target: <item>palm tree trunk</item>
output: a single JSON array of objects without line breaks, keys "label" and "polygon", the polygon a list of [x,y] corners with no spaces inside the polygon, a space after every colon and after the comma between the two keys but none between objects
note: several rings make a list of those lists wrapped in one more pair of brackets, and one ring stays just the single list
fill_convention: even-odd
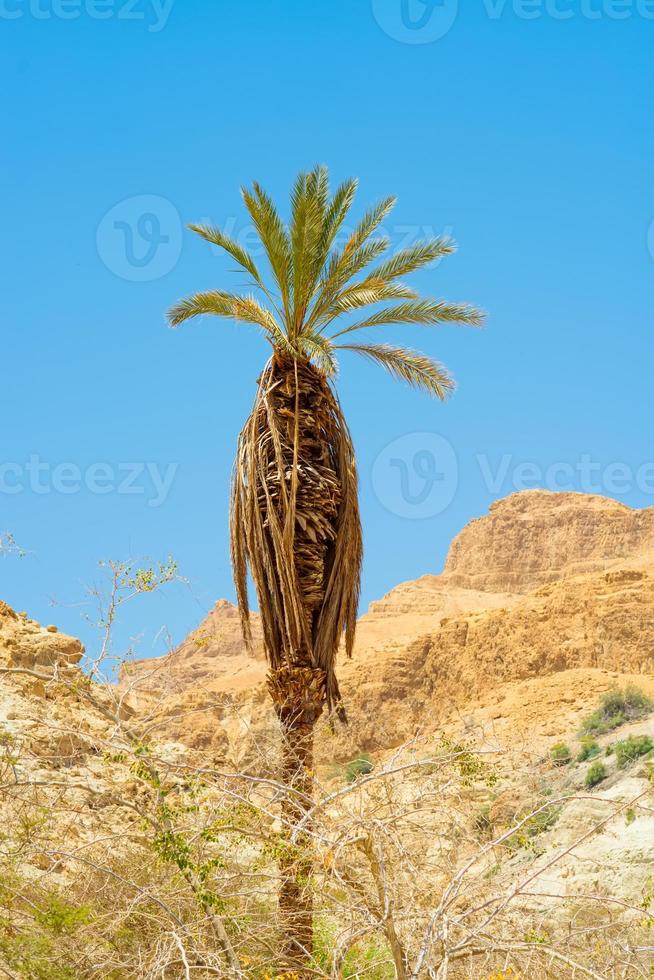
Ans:
[{"label": "palm tree trunk", "polygon": [[283,835],[280,864],[279,908],[283,933],[282,946],[287,966],[303,977],[312,955],[313,907],[311,893],[314,863],[310,824],[307,817],[312,805],[314,727],[324,708],[338,710],[340,695],[333,665],[341,637],[345,632],[347,653],[351,652],[356,616],[361,549],[354,455],[346,425],[325,375],[309,362],[276,350],[261,379],[253,411],[239,441],[232,500],[232,555],[238,599],[247,639],[249,632],[246,571],[248,564],[257,588],[266,655],[269,663],[268,687],[283,732],[281,776],[287,790],[283,805]]},{"label": "palm tree trunk", "polygon": [[[283,934],[282,955],[287,964],[296,968],[304,966],[310,960],[313,950],[313,909],[312,880],[314,869],[313,849],[307,817],[312,804],[313,772],[314,726],[293,721],[283,726],[282,778],[289,791],[281,808],[287,846],[283,849],[280,866],[279,910]],[[289,840],[293,831],[304,818],[305,822],[293,843]]]},{"label": "palm tree trunk", "polygon": [[280,778],[287,791],[282,804],[282,844],[280,862],[279,910],[282,930],[282,955],[286,966],[297,971],[309,964],[313,950],[313,886],[314,858],[310,816],[313,799],[314,777],[314,730],[324,704],[324,672],[311,666],[308,652],[303,650],[302,662],[290,667],[285,666],[269,673],[268,684],[282,730],[282,752]]}]

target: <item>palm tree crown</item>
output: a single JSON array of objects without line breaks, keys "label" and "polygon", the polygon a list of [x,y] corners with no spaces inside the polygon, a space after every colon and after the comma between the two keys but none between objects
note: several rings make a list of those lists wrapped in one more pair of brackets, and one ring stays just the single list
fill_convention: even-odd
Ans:
[{"label": "palm tree crown", "polygon": [[[337,370],[336,351],[349,349],[379,364],[396,377],[443,400],[455,386],[446,368],[423,354],[386,343],[350,343],[349,336],[360,330],[394,324],[422,324],[457,323],[480,326],[484,314],[472,306],[425,298],[401,282],[401,278],[455,251],[455,242],[444,236],[419,242],[382,259],[390,245],[388,238],[376,233],[395,205],[395,197],[387,197],[369,210],[339,248],[334,246],[355,198],[357,180],[345,180],[331,197],[327,167],[321,166],[298,176],[291,194],[291,220],[287,227],[269,196],[256,181],[251,190],[243,188],[241,193],[267,257],[270,275],[265,279],[250,252],[214,226],[191,224],[190,228],[209,242],[225,250],[251,278],[250,287],[259,294],[238,295],[217,289],[198,293],[176,304],[168,313],[172,327],[204,313],[259,325],[274,349],[311,362],[328,377]],[[358,320],[341,325],[343,318],[371,306],[377,308]]]}]

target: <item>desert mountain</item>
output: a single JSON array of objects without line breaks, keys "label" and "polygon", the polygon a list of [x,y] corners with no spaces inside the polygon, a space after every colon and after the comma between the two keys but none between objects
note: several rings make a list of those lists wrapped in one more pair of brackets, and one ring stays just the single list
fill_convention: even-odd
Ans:
[{"label": "desert mountain", "polygon": [[[498,728],[508,723],[533,738],[572,727],[587,703],[624,676],[642,676],[645,688],[654,674],[654,508],[639,511],[601,496],[540,491],[521,492],[492,504],[487,515],[470,522],[453,541],[442,573],[401,584],[371,606],[359,620],[354,658],[341,660],[340,674],[350,721],[349,735],[330,739],[330,753],[394,745],[417,731],[428,731],[463,717]],[[236,704],[250,723],[265,728],[271,724],[264,685],[265,671],[259,632],[255,657],[248,656],[241,642],[237,610],[222,599],[199,627],[166,659],[135,662],[123,679],[135,699],[156,708],[163,733],[198,747],[225,748],[225,714]]]}]

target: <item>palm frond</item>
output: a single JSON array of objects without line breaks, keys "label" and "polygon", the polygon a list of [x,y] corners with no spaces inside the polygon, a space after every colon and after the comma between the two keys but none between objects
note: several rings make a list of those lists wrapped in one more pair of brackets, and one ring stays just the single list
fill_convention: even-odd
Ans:
[{"label": "palm frond", "polygon": [[352,206],[359,182],[355,179],[349,179],[338,187],[325,213],[320,248],[323,259],[321,270],[331,249],[337,234]]},{"label": "palm frond", "polygon": [[261,305],[255,297],[249,295],[235,297],[234,304],[234,311],[233,315],[236,320],[257,324],[261,326],[275,337],[283,335],[280,326],[271,312],[268,308]]},{"label": "palm frond", "polygon": [[395,279],[409,274],[447,255],[452,254],[456,251],[456,245],[453,240],[446,236],[442,236],[437,238],[420,242],[399,251],[389,258],[377,268],[371,271],[370,276],[382,279]]},{"label": "palm frond", "polygon": [[425,355],[408,349],[395,347],[387,344],[373,345],[354,345],[335,345],[335,349],[349,350],[359,354],[382,366],[394,377],[403,381],[413,387],[421,389],[444,401],[455,388],[455,383],[444,366]]},{"label": "palm frond", "polygon": [[207,225],[189,224],[189,228],[210,243],[220,247],[234,258],[252,277],[259,286],[263,285],[261,276],[252,256],[234,240],[215,227]]},{"label": "palm frond", "polygon": [[322,277],[318,285],[317,294],[312,308],[305,321],[304,329],[310,331],[327,316],[327,312],[339,293],[351,279],[386,252],[389,246],[389,239],[380,237],[366,242],[361,245],[353,252],[348,254],[340,253],[333,255],[326,266]]},{"label": "palm frond", "polygon": [[329,202],[329,175],[327,167],[323,165],[317,165],[307,176],[307,191],[315,200],[324,218]]},{"label": "palm frond", "polygon": [[283,337],[283,333],[270,310],[263,306],[253,296],[241,296],[214,290],[196,294],[180,302],[172,307],[168,314],[169,324],[174,327],[189,319],[199,315],[214,315],[259,325],[273,338],[277,340]]},{"label": "palm frond", "polygon": [[298,334],[306,313],[319,271],[318,254],[320,241],[323,229],[324,213],[327,198],[320,167],[309,174],[300,174],[296,181],[291,196],[291,222],[290,226],[292,273],[292,331],[294,337]]},{"label": "palm frond", "polygon": [[170,325],[174,327],[191,318],[200,315],[209,314],[218,316],[231,317],[233,313],[233,302],[235,298],[232,294],[217,290],[211,290],[198,293],[175,304],[168,312],[168,320]]},{"label": "palm frond", "polygon": [[243,199],[266,253],[276,285],[281,296],[285,317],[290,317],[291,248],[288,232],[271,199],[256,181],[253,185],[253,194],[244,187],[241,191]]},{"label": "palm frond", "polygon": [[346,255],[357,250],[377,229],[388,215],[393,208],[397,199],[393,196],[389,196],[374,206],[366,212],[346,243],[343,250],[343,254]]},{"label": "palm frond", "polygon": [[338,295],[319,322],[323,323],[331,320],[342,314],[384,301],[395,299],[418,299],[418,293],[403,284],[368,277],[362,281],[346,288]]},{"label": "palm frond", "polygon": [[391,196],[383,200],[366,212],[340,251],[333,254],[331,259],[326,265],[322,276],[317,286],[314,305],[307,324],[309,330],[325,312],[340,289],[354,276],[388,249],[390,243],[385,236],[369,242],[371,235],[376,231],[395,205],[397,199]]},{"label": "palm frond", "polygon": [[423,299],[399,304],[392,307],[386,307],[372,314],[367,318],[352,325],[331,336],[333,339],[363,328],[402,323],[433,325],[444,322],[453,322],[476,326],[481,326],[485,320],[483,312],[469,305],[447,303],[447,302]]}]

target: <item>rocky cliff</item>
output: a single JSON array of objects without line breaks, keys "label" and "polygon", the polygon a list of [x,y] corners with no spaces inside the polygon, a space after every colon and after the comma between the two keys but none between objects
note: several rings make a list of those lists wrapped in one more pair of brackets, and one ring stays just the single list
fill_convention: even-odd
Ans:
[{"label": "rocky cliff", "polygon": [[544,584],[583,573],[603,571],[626,560],[651,553],[654,548],[654,508],[635,510],[609,498],[579,493],[557,493],[539,490],[518,493],[491,504],[488,515],[470,522],[453,541],[445,564],[444,575],[451,585],[488,592],[524,593]]}]

